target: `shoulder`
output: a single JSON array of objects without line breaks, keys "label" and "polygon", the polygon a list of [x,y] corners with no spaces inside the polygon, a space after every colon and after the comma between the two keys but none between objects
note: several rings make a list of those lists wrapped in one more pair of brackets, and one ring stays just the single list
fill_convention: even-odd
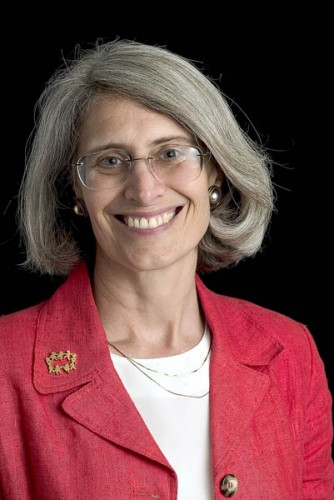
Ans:
[{"label": "shoulder", "polygon": [[42,304],[40,304],[22,310],[5,315],[0,317],[0,356],[3,361],[2,369],[0,377],[4,395],[8,389],[9,399],[13,393],[13,386],[19,386],[22,382],[26,383],[30,379],[29,375],[32,371],[38,321]]},{"label": "shoulder", "polygon": [[56,316],[62,314],[56,309],[54,309],[54,304],[57,300],[62,301],[65,307],[78,286],[80,290],[84,288],[83,282],[86,277],[87,272],[84,263],[80,262],[76,269],[59,284],[48,298],[41,302],[32,306],[7,314],[0,316],[0,334],[3,339],[7,335],[14,337],[17,335],[28,335],[30,331],[35,331],[42,311],[47,311],[48,316],[47,321],[54,321]]},{"label": "shoulder", "polygon": [[299,321],[281,312],[271,309],[248,300],[214,293],[214,299],[216,302],[217,306],[229,311],[229,314],[233,317],[259,328],[272,331],[280,338],[280,333],[290,331],[296,332],[304,330],[305,326]]},{"label": "shoulder", "polygon": [[247,300],[218,293],[210,290],[202,281],[198,280],[197,285],[201,301],[207,311],[211,311],[219,320],[225,332],[228,330],[232,343],[236,345],[251,343],[263,346],[264,343],[273,345],[282,346],[286,352],[293,352],[299,357],[308,353],[308,358],[312,351],[316,350],[314,339],[307,325],[287,315]]},{"label": "shoulder", "polygon": [[0,330],[1,344],[4,348],[9,344],[13,345],[14,344],[20,345],[25,344],[28,339],[34,337],[40,311],[43,306],[44,302],[37,305],[32,306],[19,311],[0,316]]},{"label": "shoulder", "polygon": [[0,326],[1,330],[5,329],[10,328],[19,324],[29,324],[32,320],[32,322],[36,321],[36,317],[38,316],[40,310],[44,303],[45,302],[32,306],[28,307],[24,309],[0,316]]},{"label": "shoulder", "polygon": [[288,388],[292,383],[307,395],[309,390],[321,393],[328,404],[331,400],[328,388],[325,366],[314,337],[308,326],[286,315],[246,300],[219,294],[200,284],[198,288],[200,299],[206,314],[216,334],[217,344],[230,352],[234,359],[250,367],[266,367],[280,386]]}]

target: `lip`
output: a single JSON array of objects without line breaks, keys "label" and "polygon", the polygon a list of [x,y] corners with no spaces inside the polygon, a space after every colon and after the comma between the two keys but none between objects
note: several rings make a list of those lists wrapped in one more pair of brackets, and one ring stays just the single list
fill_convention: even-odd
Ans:
[{"label": "lip", "polygon": [[176,219],[183,208],[183,206],[175,206],[166,208],[151,212],[134,212],[115,215],[116,220],[120,222],[127,230],[146,235],[152,234],[167,229]]}]

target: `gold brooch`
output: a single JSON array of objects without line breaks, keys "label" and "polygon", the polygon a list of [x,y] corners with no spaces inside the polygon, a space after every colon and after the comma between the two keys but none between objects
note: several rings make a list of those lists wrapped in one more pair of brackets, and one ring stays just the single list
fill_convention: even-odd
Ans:
[{"label": "gold brooch", "polygon": [[[64,351],[66,352],[61,351],[57,353],[53,351],[45,360],[48,366],[48,370],[50,374],[54,374],[59,375],[62,370],[68,373],[76,368],[77,355],[75,353],[71,353],[70,350]],[[61,361],[65,360],[69,361],[64,364],[54,364],[54,361],[58,361],[57,360]]]}]

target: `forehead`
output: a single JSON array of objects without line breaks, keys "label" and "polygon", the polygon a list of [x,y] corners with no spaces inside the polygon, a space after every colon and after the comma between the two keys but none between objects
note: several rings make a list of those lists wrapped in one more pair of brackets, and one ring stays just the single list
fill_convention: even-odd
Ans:
[{"label": "forehead", "polygon": [[115,96],[102,98],[95,102],[87,112],[80,127],[79,150],[97,148],[104,145],[117,144],[127,146],[131,146],[135,143],[143,146],[148,147],[162,137],[184,137],[185,140],[193,138],[190,132],[173,118],[167,115],[148,108],[132,100],[126,98]]}]

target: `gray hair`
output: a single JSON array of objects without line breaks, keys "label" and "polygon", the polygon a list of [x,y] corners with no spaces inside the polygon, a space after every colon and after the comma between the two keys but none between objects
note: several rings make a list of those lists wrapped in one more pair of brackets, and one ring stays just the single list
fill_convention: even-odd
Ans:
[{"label": "gray hair", "polygon": [[261,248],[274,207],[274,192],[271,180],[271,160],[259,141],[255,141],[241,128],[233,114],[227,99],[214,81],[198,68],[194,62],[170,51],[166,47],[149,45],[129,40],[116,40],[109,42],[98,42],[88,50],[78,48],[74,58],[56,71],[47,84],[36,105],[37,117],[19,195],[18,215],[20,228],[26,250],[26,259],[23,266],[43,273],[65,275],[84,256],[88,246],[94,247],[94,238],[89,226],[80,228],[81,222],[76,222],[73,213],[73,180],[71,163],[76,150],[80,125],[89,107],[102,95],[117,95],[129,98],[153,110],[169,115],[192,133],[196,140],[205,145],[224,174],[222,203],[212,211],[207,231],[199,245],[198,271],[207,272],[232,265],[247,257],[254,255]]}]

